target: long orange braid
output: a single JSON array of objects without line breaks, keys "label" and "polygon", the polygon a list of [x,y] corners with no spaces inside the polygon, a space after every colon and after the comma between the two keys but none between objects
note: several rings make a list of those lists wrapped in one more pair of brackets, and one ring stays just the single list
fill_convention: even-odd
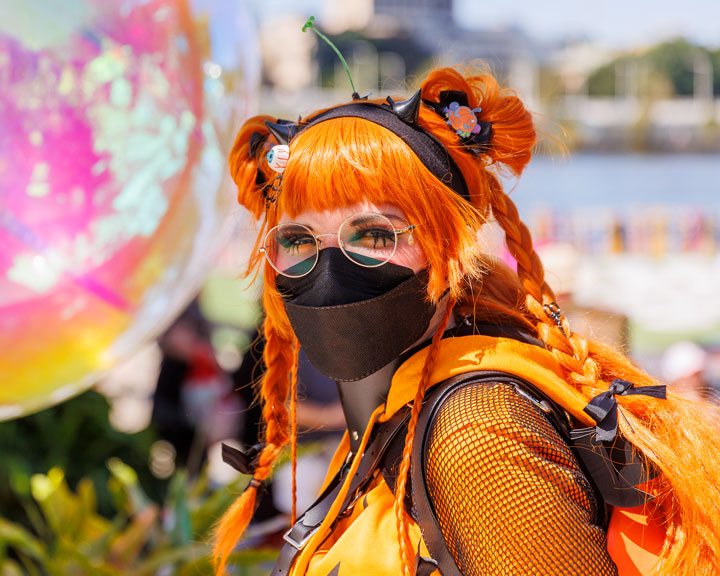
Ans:
[{"label": "long orange braid", "polygon": [[262,414],[265,425],[264,437],[265,445],[258,458],[258,464],[251,481],[246,490],[233,504],[220,521],[215,533],[215,546],[214,551],[215,569],[217,574],[224,574],[227,560],[237,542],[245,531],[254,511],[259,484],[270,476],[273,464],[289,440],[289,416],[286,406],[288,399],[290,380],[288,376],[292,371],[296,361],[291,340],[286,340],[276,332],[271,316],[267,315],[264,324],[265,344],[263,359],[267,368],[262,381],[261,394],[263,402]]},{"label": "long orange braid", "polygon": [[414,561],[415,557],[412,543],[409,535],[408,516],[404,508],[404,503],[409,469],[415,432],[423,402],[425,391],[428,386],[429,378],[435,363],[435,359],[438,345],[449,322],[455,303],[454,299],[449,299],[443,316],[432,338],[431,347],[423,367],[421,380],[413,404],[406,437],[400,466],[398,472],[394,508],[400,547],[400,553],[404,576],[410,576],[415,573]]},{"label": "long orange braid", "polygon": [[300,344],[295,337],[293,345],[293,359],[291,371],[290,413],[291,420],[290,425],[291,466],[292,486],[291,524],[294,524],[297,518],[297,481],[296,477],[297,465],[297,389],[298,365]]}]

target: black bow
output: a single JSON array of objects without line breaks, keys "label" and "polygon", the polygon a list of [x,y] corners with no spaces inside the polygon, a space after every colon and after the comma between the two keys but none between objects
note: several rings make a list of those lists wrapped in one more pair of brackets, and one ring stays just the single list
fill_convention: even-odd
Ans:
[{"label": "black bow", "polygon": [[661,399],[666,399],[666,385],[644,386],[636,389],[633,383],[622,379],[614,379],[608,389],[594,397],[583,410],[597,422],[596,431],[597,440],[604,442],[611,442],[617,434],[618,426],[618,405],[615,396],[643,395]]},{"label": "black bow", "polygon": [[[487,152],[490,148],[490,143],[492,135],[492,123],[480,120],[477,116],[479,110],[475,115],[477,119],[477,125],[479,128],[479,132],[465,136],[458,133],[462,144],[468,146],[467,150],[477,155]],[[451,129],[454,129],[450,123],[448,114],[451,104],[456,103],[460,106],[470,108],[467,93],[460,91],[449,90],[440,92],[438,102],[423,100],[424,103],[434,109],[435,112],[447,121]]]},{"label": "black bow", "polygon": [[264,447],[264,444],[257,444],[244,451],[234,448],[222,442],[222,458],[224,462],[243,474],[252,475],[257,467],[260,453]]}]

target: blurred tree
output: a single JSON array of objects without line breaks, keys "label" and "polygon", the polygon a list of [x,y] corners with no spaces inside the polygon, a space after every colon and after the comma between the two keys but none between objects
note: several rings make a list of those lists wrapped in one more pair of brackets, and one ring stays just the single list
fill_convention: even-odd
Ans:
[{"label": "blurred tree", "polygon": [[698,50],[706,52],[704,48],[695,45],[681,38],[660,44],[652,48],[646,53],[645,57],[653,70],[665,76],[671,81],[676,96],[692,96],[694,89],[694,59]]},{"label": "blurred tree", "polygon": [[588,78],[588,95],[595,97],[608,97],[615,96],[616,92],[616,71],[617,59],[595,70]]},{"label": "blurred tree", "polygon": [[715,97],[720,97],[720,49],[716,49],[718,50],[708,52],[712,64],[713,70],[713,93]]},{"label": "blurred tree", "polygon": [[639,97],[647,99],[653,99],[677,96],[690,96],[694,95],[696,60],[699,54],[709,56],[714,70],[713,79],[713,90],[715,95],[720,95],[720,49],[710,53],[706,48],[691,43],[684,39],[680,38],[653,46],[641,55],[623,55],[596,69],[588,76],[588,95],[597,97],[622,96],[623,88],[618,85],[618,73],[637,74],[638,78],[625,78],[625,83],[633,83],[637,88]]}]

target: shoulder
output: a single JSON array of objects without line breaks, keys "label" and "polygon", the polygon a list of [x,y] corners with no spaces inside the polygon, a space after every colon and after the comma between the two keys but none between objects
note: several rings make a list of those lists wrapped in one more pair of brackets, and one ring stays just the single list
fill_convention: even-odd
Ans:
[{"label": "shoulder", "polygon": [[491,377],[471,380],[451,389],[435,407],[424,434],[423,467],[431,495],[438,497],[432,486],[435,480],[441,483],[452,477],[465,478],[468,484],[478,490],[488,490],[488,484],[517,484],[533,476],[548,488],[554,485],[556,490],[580,485],[584,491],[589,489],[588,483],[578,464],[572,449],[548,416],[540,399],[534,398],[512,378]]},{"label": "shoulder", "polygon": [[413,490],[424,490],[445,544],[461,573],[596,574],[616,574],[605,549],[605,533],[598,524],[598,502],[569,445],[553,425],[540,404],[541,400],[531,396],[511,379],[491,377],[467,381],[449,390],[434,408],[424,436],[422,467],[424,485],[420,485],[420,476],[416,475]]},{"label": "shoulder", "polygon": [[443,385],[429,397],[428,407],[424,408],[427,430],[425,437],[428,443],[437,442],[437,438],[457,434],[498,434],[514,431],[517,440],[530,433],[536,438],[557,439],[560,435],[562,412],[524,380],[509,374],[498,373],[478,374],[453,385]]}]

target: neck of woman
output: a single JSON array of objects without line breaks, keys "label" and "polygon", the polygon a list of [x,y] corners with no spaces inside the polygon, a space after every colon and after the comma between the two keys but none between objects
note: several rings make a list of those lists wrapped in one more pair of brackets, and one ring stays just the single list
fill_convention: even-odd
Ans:
[{"label": "neck of woman", "polygon": [[400,362],[400,357],[376,372],[362,379],[348,382],[336,382],[339,395],[346,421],[349,434],[351,452],[356,454],[371,416],[377,407],[385,403],[388,395],[392,378]]},{"label": "neck of woman", "polygon": [[[359,380],[348,382],[336,382],[341,404],[343,409],[349,434],[351,452],[355,454],[359,447],[370,418],[377,407],[385,403],[389,392],[393,375],[402,362],[415,352],[424,346],[429,345],[433,334],[437,330],[445,310],[448,295],[441,299],[424,335],[399,357],[371,375]],[[455,328],[456,322],[452,315],[445,330]]]}]

